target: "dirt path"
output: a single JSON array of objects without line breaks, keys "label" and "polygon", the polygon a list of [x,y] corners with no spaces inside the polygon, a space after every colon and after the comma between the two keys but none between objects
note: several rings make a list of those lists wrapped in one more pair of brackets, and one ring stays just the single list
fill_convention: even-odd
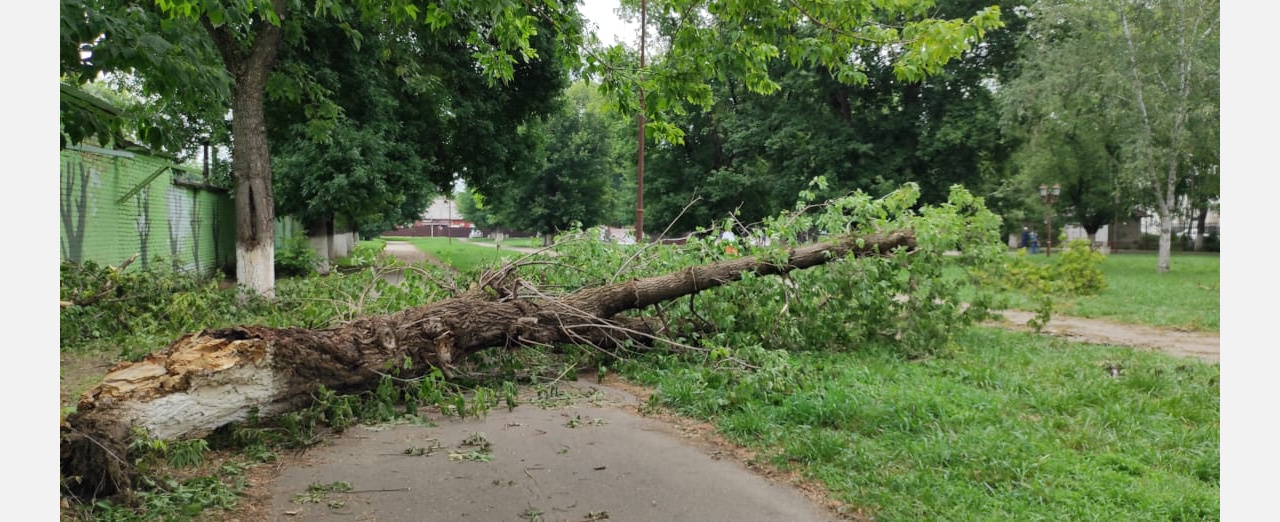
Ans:
[{"label": "dirt path", "polygon": [[[1064,316],[1054,314],[1041,332],[1065,338],[1071,341],[1134,347],[1162,352],[1173,356],[1197,358],[1209,362],[1220,362],[1220,333],[1183,331],[1138,325],[1120,324],[1103,320]],[[1036,315],[1032,312],[1007,310],[1000,312],[1008,322],[995,323],[999,326],[1022,330],[1030,330],[1024,325]]]},{"label": "dirt path", "polygon": [[[383,251],[383,255],[391,256],[401,261],[414,265],[425,261],[445,271],[456,275],[458,271],[454,266],[444,262],[429,253],[420,250],[409,242],[401,241],[387,241]],[[404,281],[404,270],[384,275],[384,279],[397,286]]]},{"label": "dirt path", "polygon": [[[617,388],[578,381],[560,385],[575,398],[568,404],[545,408],[525,402],[511,411],[499,407],[482,419],[433,418],[434,427],[407,426],[356,428],[325,446],[309,450],[302,464],[285,467],[269,485],[269,507],[256,512],[270,520],[367,520],[580,521],[589,520],[810,521],[833,520],[837,517],[797,489],[752,472],[736,460],[686,440],[690,435],[669,423],[636,414],[637,397]],[[313,484],[350,483],[352,493],[330,493],[312,503],[298,497]],[[487,453],[474,443],[488,444]]]},{"label": "dirt path", "polygon": [[409,242],[401,241],[387,241],[383,253],[410,264],[417,264],[425,261],[446,271],[457,273],[457,269],[451,265],[442,261],[430,253],[420,250]]}]

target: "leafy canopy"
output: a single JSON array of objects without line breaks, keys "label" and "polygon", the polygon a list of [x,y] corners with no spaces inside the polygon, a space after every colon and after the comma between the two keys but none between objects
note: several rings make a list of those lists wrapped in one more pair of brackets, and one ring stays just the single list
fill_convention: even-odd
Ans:
[{"label": "leafy canopy", "polygon": [[[770,65],[778,61],[819,68],[843,84],[858,85],[867,83],[866,62],[858,58],[859,51],[873,49],[893,66],[894,73],[900,80],[915,81],[940,71],[943,65],[975,46],[988,30],[1001,26],[999,7],[986,7],[966,18],[932,19],[933,0],[900,1],[840,2],[801,1],[781,2],[674,0],[656,0],[648,3],[649,21],[659,29],[661,52],[641,70],[634,56],[619,44],[587,54],[587,73],[599,77],[604,91],[627,113],[639,112],[634,85],[644,90],[649,131],[662,140],[680,142],[685,130],[671,123],[672,116],[685,113],[684,102],[709,108],[715,100],[710,82],[739,77],[750,91],[767,95],[781,88],[770,72]],[[639,2],[625,4],[634,11]]]}]

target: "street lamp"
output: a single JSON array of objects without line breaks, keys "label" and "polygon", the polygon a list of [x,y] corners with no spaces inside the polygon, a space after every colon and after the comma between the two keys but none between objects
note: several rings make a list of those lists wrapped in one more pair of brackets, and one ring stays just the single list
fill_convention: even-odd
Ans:
[{"label": "street lamp", "polygon": [[1052,187],[1042,184],[1038,186],[1040,196],[1048,207],[1047,216],[1048,232],[1046,236],[1046,257],[1051,256],[1052,240],[1053,229],[1052,224],[1052,204],[1060,194],[1061,188],[1059,184],[1055,183]]}]

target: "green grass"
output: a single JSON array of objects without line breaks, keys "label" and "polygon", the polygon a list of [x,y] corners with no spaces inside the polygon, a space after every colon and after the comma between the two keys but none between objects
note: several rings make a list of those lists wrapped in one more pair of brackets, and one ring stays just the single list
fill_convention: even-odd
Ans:
[{"label": "green grass", "polygon": [[[1215,332],[1220,330],[1220,257],[1214,254],[1174,253],[1171,260],[1171,272],[1156,274],[1156,253],[1123,253],[1108,255],[1101,267],[1107,287],[1100,295],[1079,297],[1055,296],[1055,312],[1073,316],[1104,319],[1122,323]],[[1025,295],[1009,293],[1012,308],[1034,311],[1035,303]],[[1052,263],[1054,259],[1040,255],[1028,257],[1038,263]],[[956,275],[958,270],[948,270],[948,275]]]},{"label": "green grass", "polygon": [[[975,327],[960,336],[958,349],[946,356],[910,361],[883,350],[864,353],[787,353],[787,365],[769,366],[736,378],[725,378],[726,372],[666,359],[628,369],[629,376],[660,389],[656,399],[683,414],[710,419],[730,438],[753,449],[782,469],[796,469],[824,483],[839,499],[882,520],[1207,520],[1219,516],[1219,366],[1122,348],[1074,344],[1026,334]],[[1106,369],[1112,363],[1122,368],[1116,379]]]},{"label": "green grass", "polygon": [[379,253],[385,250],[386,240],[381,238],[375,238],[373,239],[359,241],[353,249],[351,255],[335,260],[334,264],[339,267],[358,267],[373,263]]},{"label": "green grass", "polygon": [[1108,287],[1100,295],[1076,299],[1063,309],[1064,313],[1084,317],[1099,317],[1121,322],[1199,330],[1220,331],[1220,259],[1218,255],[1175,253],[1171,260],[1171,271],[1162,275],[1155,272],[1156,254],[1111,254],[1102,267]]},{"label": "green grass", "polygon": [[[503,241],[501,245],[508,246],[522,247],[529,248],[539,248],[543,247],[541,238],[535,236],[526,238],[510,237]],[[495,242],[493,238],[474,238],[469,241],[480,243],[484,243],[492,246]]]},{"label": "green grass", "polygon": [[383,236],[387,239],[407,241],[423,252],[427,252],[443,262],[451,265],[461,272],[469,272],[498,263],[503,259],[523,254],[507,250],[507,251],[491,248],[485,245],[475,245],[463,240],[455,238],[450,242],[448,238],[414,237],[397,237]]}]

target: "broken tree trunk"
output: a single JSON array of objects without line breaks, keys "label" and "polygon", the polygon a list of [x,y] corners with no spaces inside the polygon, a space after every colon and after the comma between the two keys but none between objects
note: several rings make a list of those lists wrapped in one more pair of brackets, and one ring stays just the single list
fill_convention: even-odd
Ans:
[{"label": "broken tree trunk", "polygon": [[143,428],[153,437],[166,439],[199,436],[226,424],[245,419],[255,407],[264,417],[297,407],[321,386],[346,391],[376,386],[387,363],[411,360],[415,369],[439,367],[447,373],[455,361],[477,350],[523,344],[590,343],[604,346],[626,339],[648,341],[661,334],[650,320],[614,316],[735,281],[748,272],[766,276],[819,265],[838,257],[886,255],[899,248],[914,249],[914,232],[906,230],[793,248],[785,264],[775,264],[747,257],[684,269],[672,274],[583,289],[554,299],[509,298],[494,300],[478,294],[452,298],[389,315],[363,318],[332,328],[320,330],[247,326],[191,333],[140,361],[113,366],[100,385],[86,392],[75,411],[61,425],[61,469],[69,490],[80,496],[98,496],[131,486],[131,469],[125,453],[134,428]]}]

